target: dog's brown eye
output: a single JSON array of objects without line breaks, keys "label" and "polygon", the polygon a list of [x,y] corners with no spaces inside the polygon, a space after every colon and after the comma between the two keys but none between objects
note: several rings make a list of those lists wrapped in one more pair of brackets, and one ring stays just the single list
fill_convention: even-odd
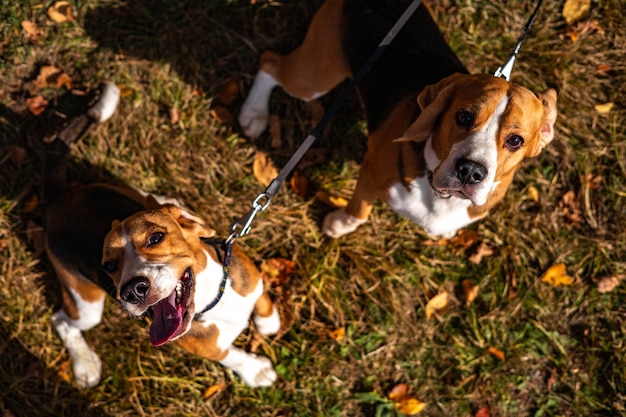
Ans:
[{"label": "dog's brown eye", "polygon": [[117,268],[117,263],[114,261],[107,261],[103,263],[102,268],[103,268],[105,272],[110,274],[114,273]]},{"label": "dog's brown eye", "polygon": [[155,232],[150,235],[147,240],[147,247],[155,246],[156,245],[160,243],[165,235],[165,233],[159,232]]},{"label": "dog's brown eye", "polygon": [[474,115],[471,111],[467,110],[459,110],[456,114],[456,122],[458,126],[468,128],[472,127],[474,123]]},{"label": "dog's brown eye", "polygon": [[521,148],[521,147],[524,143],[524,139],[521,136],[517,135],[511,135],[505,142],[505,147],[511,151],[515,151]]}]

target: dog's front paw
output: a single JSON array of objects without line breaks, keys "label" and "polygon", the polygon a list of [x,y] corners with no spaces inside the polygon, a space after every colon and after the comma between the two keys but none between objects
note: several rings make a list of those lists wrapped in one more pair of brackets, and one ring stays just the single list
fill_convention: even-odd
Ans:
[{"label": "dog's front paw", "polygon": [[267,387],[272,385],[275,381],[277,377],[276,373],[270,360],[265,357],[260,357],[249,353],[244,369],[240,373],[240,377],[245,383],[251,387]]},{"label": "dog's front paw", "polygon": [[239,116],[239,123],[245,135],[253,140],[257,138],[264,132],[267,127],[269,118],[269,113],[266,109],[262,109],[251,107],[245,107],[249,103],[246,102],[243,107]]},{"label": "dog's front paw", "polygon": [[269,100],[272,89],[277,85],[277,81],[269,73],[260,70],[256,75],[251,89],[245,102],[242,107],[238,120],[241,127],[246,136],[252,139],[258,138],[267,127],[269,118]]},{"label": "dog's front paw", "polygon": [[261,335],[266,336],[276,334],[280,329],[280,318],[277,307],[275,306],[272,307],[272,312],[269,316],[263,317],[257,314],[254,315],[253,319],[257,330]]},{"label": "dog's front paw", "polygon": [[96,386],[99,382],[101,378],[101,361],[95,352],[89,348],[83,350],[78,354],[72,355],[72,361],[74,376],[77,384],[82,388],[90,388]]},{"label": "dog's front paw", "polygon": [[324,220],[322,229],[325,234],[332,238],[338,238],[354,231],[361,225],[365,223],[368,219],[360,219],[354,216],[347,214],[343,208],[328,214]]}]

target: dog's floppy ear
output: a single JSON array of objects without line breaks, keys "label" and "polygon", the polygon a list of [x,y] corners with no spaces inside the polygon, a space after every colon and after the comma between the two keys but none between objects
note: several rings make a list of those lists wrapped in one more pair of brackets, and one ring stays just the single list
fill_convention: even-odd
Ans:
[{"label": "dog's floppy ear", "polygon": [[539,133],[540,135],[540,140],[537,147],[530,156],[537,156],[543,149],[546,146],[554,139],[554,126],[557,116],[556,101],[557,103],[557,93],[553,88],[548,89],[538,96],[542,103],[543,111],[542,119]]},{"label": "dog's floppy ear", "polygon": [[151,194],[147,194],[145,198],[145,202],[144,203],[147,209],[154,209],[160,207],[161,205],[155,197]]},{"label": "dog's floppy ear", "polygon": [[216,232],[211,228],[205,224],[201,218],[189,211],[173,204],[165,204],[162,208],[168,211],[172,217],[176,220],[183,230],[185,234],[189,233],[201,238],[208,238],[214,236]]},{"label": "dog's floppy ear", "polygon": [[426,87],[419,95],[417,99],[421,113],[413,123],[402,136],[394,141],[399,142],[404,142],[408,141],[421,142],[427,140],[432,133],[439,116],[447,107],[453,94],[457,87],[458,82],[464,79],[466,75],[457,73],[445,78],[437,83]]}]

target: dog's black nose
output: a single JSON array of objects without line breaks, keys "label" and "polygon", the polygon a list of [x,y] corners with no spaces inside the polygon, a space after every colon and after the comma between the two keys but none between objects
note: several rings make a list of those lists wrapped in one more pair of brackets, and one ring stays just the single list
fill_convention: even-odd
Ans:
[{"label": "dog's black nose", "polygon": [[144,302],[148,293],[150,286],[150,284],[147,278],[138,276],[131,279],[127,284],[122,287],[120,294],[122,300],[132,304],[138,304]]},{"label": "dog's black nose", "polygon": [[461,158],[457,160],[456,165],[457,176],[461,181],[463,185],[469,184],[470,185],[476,184],[482,182],[487,176],[488,172],[486,168],[482,165],[478,163],[465,158]]}]

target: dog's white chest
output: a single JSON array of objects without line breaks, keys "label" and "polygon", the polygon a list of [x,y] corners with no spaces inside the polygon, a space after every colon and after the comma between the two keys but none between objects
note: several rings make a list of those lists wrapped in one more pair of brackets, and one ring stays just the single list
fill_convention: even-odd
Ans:
[{"label": "dog's white chest", "polygon": [[473,222],[468,213],[467,209],[472,203],[468,200],[460,199],[456,197],[444,198],[437,197],[430,186],[427,177],[423,176],[413,181],[409,187],[399,183],[394,184],[389,190],[389,196],[386,203],[397,213],[420,225],[429,235],[451,237],[461,228]]}]

